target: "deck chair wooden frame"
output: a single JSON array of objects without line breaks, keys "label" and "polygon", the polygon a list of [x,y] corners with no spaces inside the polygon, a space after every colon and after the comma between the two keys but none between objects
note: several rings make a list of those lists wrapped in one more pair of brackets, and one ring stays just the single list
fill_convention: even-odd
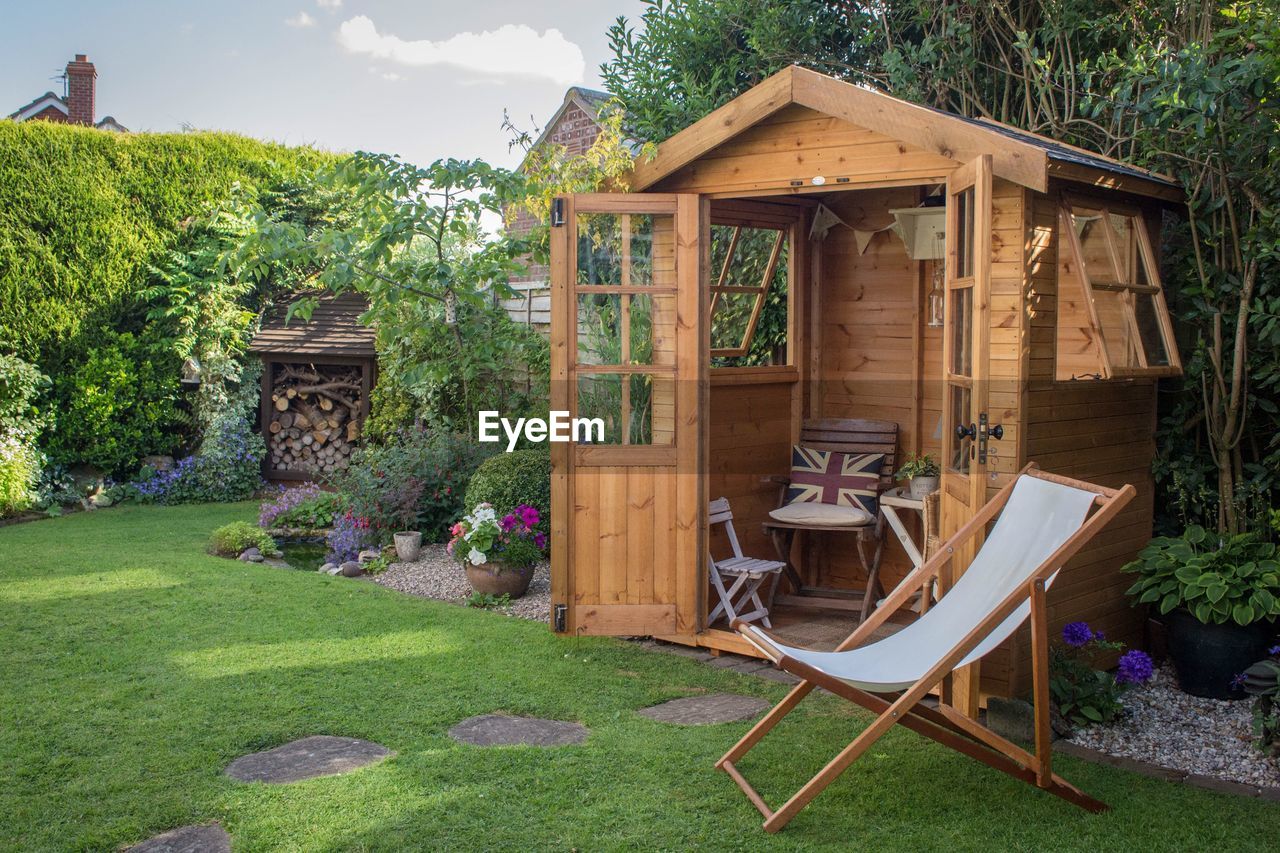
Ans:
[{"label": "deck chair wooden frame", "polygon": [[[1039,471],[1033,462],[1020,473],[1094,493],[1093,510],[1084,523],[1037,568],[1026,584],[1020,585],[918,680],[904,691],[885,694],[868,692],[788,656],[780,656],[757,642],[752,643],[782,669],[799,676],[803,680],[714,765],[729,774],[764,817],[764,830],[776,833],[892,727],[900,723],[913,731],[1094,813],[1108,808],[1053,773],[1050,720],[1048,622],[1045,595],[1047,581],[1120,511],[1137,493],[1132,485],[1112,489]],[[771,809],[735,765],[816,687],[822,687],[879,715],[873,722],[777,810]],[[951,671],[998,626],[1029,599],[1032,631],[1035,748],[1031,753],[949,706]],[[1015,479],[952,536],[879,607],[835,651],[845,651],[858,647],[895,612],[949,567],[959,546],[987,526],[1006,505],[1019,478]],[[935,709],[920,703],[934,688],[941,688],[942,702]],[[734,625],[751,642],[752,636],[739,625]]]},{"label": "deck chair wooden frame", "polygon": [[[858,611],[860,620],[865,620],[873,605],[884,593],[879,580],[879,570],[884,551],[886,524],[882,514],[878,513],[873,521],[863,526],[838,527],[785,523],[771,519],[764,521],[764,531],[772,540],[780,558],[786,563],[785,571],[795,593],[776,595],[776,604]],[[884,455],[877,494],[893,487],[897,458],[899,427],[895,421],[864,419],[827,419],[808,419],[803,423],[797,444],[819,450],[852,453],[879,453]],[[807,585],[791,560],[792,547],[796,534],[802,532],[813,534],[842,534],[854,536],[857,556],[867,577],[866,587],[860,592]],[[783,506],[790,478],[774,476],[764,481],[779,487],[778,507]]]},{"label": "deck chair wooden frame", "polygon": [[[735,531],[729,501],[722,497],[710,502],[708,526],[723,524],[733,557],[717,561],[708,550],[708,567],[709,577],[719,600],[709,615],[707,625],[714,623],[723,612],[730,624],[736,621],[748,623],[758,620],[766,627],[771,627],[768,607],[760,598],[760,590],[766,581],[771,581],[770,598],[786,563],[745,557]],[[726,577],[731,579],[726,587]]]}]

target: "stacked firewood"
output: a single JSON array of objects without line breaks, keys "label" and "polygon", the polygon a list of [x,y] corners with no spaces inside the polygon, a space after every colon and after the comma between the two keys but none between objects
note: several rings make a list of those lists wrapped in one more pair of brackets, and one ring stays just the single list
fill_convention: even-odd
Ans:
[{"label": "stacked firewood", "polygon": [[299,471],[315,474],[328,474],[345,468],[360,434],[362,382],[359,367],[303,364],[275,364],[272,386],[272,412],[267,436],[271,469],[278,471]]}]

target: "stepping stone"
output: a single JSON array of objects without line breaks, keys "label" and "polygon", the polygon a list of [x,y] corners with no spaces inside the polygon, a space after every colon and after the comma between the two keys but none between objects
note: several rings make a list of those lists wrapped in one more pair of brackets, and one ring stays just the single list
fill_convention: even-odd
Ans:
[{"label": "stepping stone", "polygon": [[273,749],[244,756],[235,760],[226,768],[225,773],[232,778],[244,782],[289,783],[319,777],[346,773],[380,761],[394,754],[391,750],[372,742],[353,738],[317,735],[300,739]]},{"label": "stepping stone", "polygon": [[723,693],[718,693],[680,698],[640,710],[639,714],[658,721],[680,725],[703,725],[739,721],[757,717],[773,704],[761,698]]},{"label": "stepping stone", "polygon": [[129,853],[231,853],[231,838],[218,822],[205,825],[190,825],[171,830],[127,849]]},{"label": "stepping stone", "polygon": [[556,746],[583,743],[590,731],[579,723],[524,717],[490,714],[468,718],[457,724],[448,731],[449,736],[458,742],[480,746],[528,745],[539,746]]}]

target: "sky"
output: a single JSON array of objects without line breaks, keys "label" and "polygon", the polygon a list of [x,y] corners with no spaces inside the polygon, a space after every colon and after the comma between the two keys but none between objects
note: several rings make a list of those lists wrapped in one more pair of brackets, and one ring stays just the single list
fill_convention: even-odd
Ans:
[{"label": "sky", "polygon": [[63,92],[58,76],[75,53],[86,53],[97,69],[97,118],[110,114],[131,130],[176,131],[186,128],[226,130],[292,144],[311,144],[337,151],[365,150],[395,153],[423,165],[439,157],[481,158],[510,167],[519,161],[501,128],[504,107],[522,129],[545,123],[559,106],[569,85],[599,88],[599,64],[609,57],[606,29],[620,14],[635,19],[642,8],[639,0],[201,0],[0,0],[0,117],[48,91]]}]

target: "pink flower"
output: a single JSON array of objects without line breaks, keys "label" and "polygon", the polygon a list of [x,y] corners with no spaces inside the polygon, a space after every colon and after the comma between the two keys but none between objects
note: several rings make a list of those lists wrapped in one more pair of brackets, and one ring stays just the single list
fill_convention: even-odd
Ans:
[{"label": "pink flower", "polygon": [[540,549],[546,549],[546,535],[542,533],[537,533],[534,538],[535,545]]}]

